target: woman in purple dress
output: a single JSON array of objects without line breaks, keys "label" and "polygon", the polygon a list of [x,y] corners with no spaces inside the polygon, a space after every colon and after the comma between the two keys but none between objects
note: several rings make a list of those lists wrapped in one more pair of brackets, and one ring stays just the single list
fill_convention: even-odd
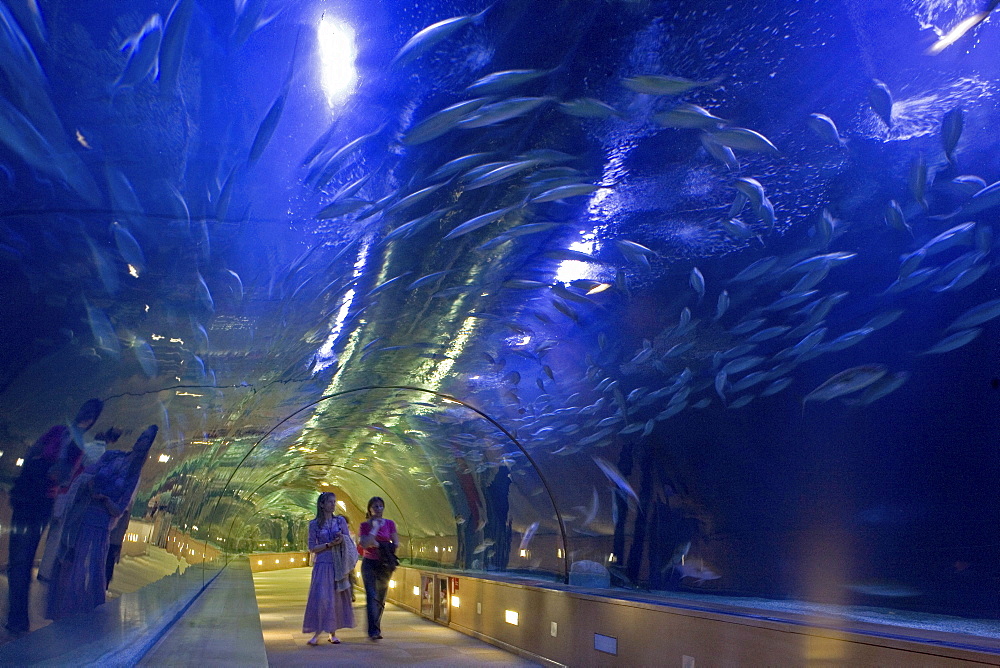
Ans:
[{"label": "woman in purple dress", "polygon": [[107,585],[106,562],[109,549],[110,529],[128,510],[140,472],[158,430],[154,424],[141,434],[130,452],[113,450],[105,452],[83,475],[73,508],[68,511],[52,576],[47,605],[47,617],[56,620],[73,613],[88,611],[104,603]]},{"label": "woman in purple dress", "polygon": [[315,555],[303,625],[303,633],[314,633],[307,645],[316,646],[322,633],[329,632],[329,643],[339,644],[340,640],[336,636],[337,628],[354,628],[355,622],[351,599],[351,586],[349,576],[358,558],[357,549],[350,535],[346,519],[335,514],[336,506],[336,495],[326,491],[318,496],[316,518],[309,523],[308,549]]}]

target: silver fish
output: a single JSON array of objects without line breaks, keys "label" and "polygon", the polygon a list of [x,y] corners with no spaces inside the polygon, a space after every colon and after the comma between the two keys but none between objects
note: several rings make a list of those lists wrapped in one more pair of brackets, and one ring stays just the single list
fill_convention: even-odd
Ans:
[{"label": "silver fish", "polygon": [[875,81],[873,85],[869,90],[868,95],[869,104],[874,112],[879,116],[888,128],[891,128],[893,124],[892,117],[893,97],[887,85],[879,81]]},{"label": "silver fish", "polygon": [[405,133],[402,138],[402,143],[406,145],[418,145],[439,137],[456,127],[459,122],[472,114],[489,101],[489,98],[483,97],[457,103],[434,113],[416,124]]},{"label": "silver fish", "polygon": [[946,331],[963,330],[979,325],[1000,316],[1000,299],[995,299],[981,304],[968,310],[961,315],[946,328]]},{"label": "silver fish", "polygon": [[484,127],[496,124],[523,116],[554,100],[550,97],[523,97],[509,99],[482,106],[475,112],[457,123],[458,128],[469,129]]},{"label": "silver fish", "polygon": [[159,14],[153,14],[140,29],[137,33],[133,34],[122,44],[121,49],[128,50],[126,65],[122,73],[113,85],[114,89],[134,86],[139,83],[152,73],[154,78],[158,71],[157,66],[159,50],[163,36],[162,20]]},{"label": "silver fish", "polygon": [[615,466],[606,460],[598,456],[592,456],[593,460],[605,475],[623,492],[630,498],[639,504],[639,498],[630,484]]},{"label": "silver fish", "polygon": [[176,0],[165,22],[158,55],[159,69],[159,86],[161,96],[168,96],[172,95],[176,85],[184,46],[195,3],[194,0]]},{"label": "silver fish", "polygon": [[938,354],[951,351],[965,345],[973,340],[981,334],[982,328],[978,328],[965,329],[946,337],[935,344],[928,349],[920,353],[921,355]]},{"label": "silver fish", "polygon": [[877,381],[887,373],[888,369],[883,364],[872,364],[853,367],[837,373],[804,397],[802,401],[803,409],[807,401],[825,401],[861,390]]},{"label": "silver fish", "polygon": [[553,70],[522,69],[494,72],[481,78],[466,88],[467,92],[476,95],[493,95],[550,74]]},{"label": "silver fish", "polygon": [[703,275],[697,267],[693,267],[690,273],[689,280],[689,284],[696,293],[699,299],[703,298],[706,290],[705,280]]},{"label": "silver fish", "polygon": [[606,119],[613,116],[622,117],[621,113],[613,107],[602,101],[594,98],[584,97],[558,103],[559,109],[567,115],[584,118]]},{"label": "silver fish", "polygon": [[941,126],[941,139],[947,161],[953,165],[955,164],[954,153],[963,130],[964,122],[964,113],[961,107],[955,107],[944,114]]},{"label": "silver fish", "polygon": [[448,234],[443,237],[443,240],[449,240],[457,238],[482,227],[498,221],[519,207],[517,205],[509,207],[501,208],[475,217],[453,228]]},{"label": "silver fish", "polygon": [[660,125],[666,127],[686,129],[699,129],[710,130],[727,123],[726,120],[713,115],[707,110],[697,105],[686,103],[682,103],[666,111],[655,114],[652,119]]},{"label": "silver fish", "polygon": [[737,127],[730,127],[712,131],[709,133],[716,142],[733,149],[774,154],[780,153],[776,146],[765,136],[753,130]]},{"label": "silver fish", "polygon": [[436,44],[446,39],[465,26],[482,22],[486,14],[493,5],[491,5],[480,12],[474,14],[452,17],[427,26],[416,33],[403,45],[391,61],[390,66],[404,66]]},{"label": "silver fish", "polygon": [[623,79],[621,82],[623,86],[634,92],[653,95],[678,95],[697,88],[715,85],[717,80],[702,82],[676,76],[656,75],[642,75]]},{"label": "silver fish", "polygon": [[836,124],[830,117],[820,113],[811,113],[807,121],[809,128],[822,140],[827,143],[842,148],[846,146],[846,142],[840,137]]}]

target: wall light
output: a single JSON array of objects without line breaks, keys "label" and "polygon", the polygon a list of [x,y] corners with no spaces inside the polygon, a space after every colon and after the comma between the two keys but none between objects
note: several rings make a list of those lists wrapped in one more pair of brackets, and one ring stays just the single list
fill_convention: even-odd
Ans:
[{"label": "wall light", "polygon": [[525,558],[528,556],[528,550],[526,549],[521,549],[520,552],[520,557]]},{"label": "wall light", "polygon": [[420,594],[420,590],[419,586],[414,585],[416,586],[413,586],[413,595],[415,596],[419,596]]},{"label": "wall light", "polygon": [[390,580],[389,583],[389,588],[395,588],[397,583],[396,582],[395,580]]},{"label": "wall light", "polygon": [[517,611],[509,610],[505,610],[505,619],[506,623],[516,626],[518,625],[518,618],[519,616]]},{"label": "wall light", "polygon": [[458,596],[457,595],[453,595],[452,597],[451,595],[451,606],[454,608],[459,608],[460,606],[460,600]]},{"label": "wall light", "polygon": [[563,556],[563,551],[561,548],[557,548],[557,558],[560,558],[560,560]]},{"label": "wall light", "polygon": [[290,560],[291,563],[294,563],[295,562],[295,558],[293,557],[291,557]]},{"label": "wall light", "polygon": [[263,561],[262,560],[258,560],[258,565],[262,565],[263,563]]}]

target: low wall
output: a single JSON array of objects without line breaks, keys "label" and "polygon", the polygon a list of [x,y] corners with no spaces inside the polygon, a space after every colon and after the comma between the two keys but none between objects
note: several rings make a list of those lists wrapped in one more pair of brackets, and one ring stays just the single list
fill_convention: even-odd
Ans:
[{"label": "low wall", "polygon": [[[661,665],[688,668],[711,666],[899,666],[944,667],[1000,665],[1000,642],[983,637],[981,652],[979,638],[960,636],[914,641],[906,638],[920,632],[908,628],[880,626],[866,632],[831,627],[834,622],[825,619],[813,625],[806,622],[775,619],[773,611],[754,614],[751,609],[710,610],[710,604],[676,605],[615,598],[537,583],[529,584],[479,578],[433,569],[418,569],[402,566],[395,572],[388,598],[395,604],[446,624],[456,630],[548,665],[593,666]],[[447,578],[448,604],[435,608],[420,577]]]}]

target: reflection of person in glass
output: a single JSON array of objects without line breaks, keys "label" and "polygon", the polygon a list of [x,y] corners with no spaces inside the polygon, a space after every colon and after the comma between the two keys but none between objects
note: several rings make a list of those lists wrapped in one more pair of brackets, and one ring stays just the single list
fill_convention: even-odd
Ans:
[{"label": "reflection of person in glass", "polygon": [[42,532],[50,520],[55,499],[60,491],[67,488],[74,475],[78,473],[78,464],[83,454],[83,434],[95,424],[103,409],[103,401],[92,399],[84,403],[71,426],[57,425],[51,428],[33,444],[24,457],[20,473],[9,494],[12,513],[8,557],[8,582],[9,610],[6,628],[13,633],[20,634],[29,631],[29,617],[28,612],[31,571]]},{"label": "reflection of person in glass", "polygon": [[339,644],[340,640],[336,636],[337,628],[354,628],[355,622],[351,599],[351,585],[349,576],[356,563],[358,555],[345,518],[336,514],[336,496],[330,492],[324,492],[318,496],[316,517],[309,524],[308,549],[315,555],[303,624],[303,633],[314,633],[308,644],[316,647],[322,633],[329,632],[329,643]]},{"label": "reflection of person in glass", "polygon": [[130,452],[113,450],[107,452],[82,475],[90,477],[81,482],[74,507],[68,511],[66,524],[52,576],[47,607],[47,618],[57,619],[76,612],[88,611],[104,603],[107,585],[106,570],[110,530],[128,510],[143,465],[158,429],[154,424],[141,434]]},{"label": "reflection of person in glass", "polygon": [[373,497],[368,503],[366,516],[367,520],[361,524],[359,531],[359,543],[364,548],[361,572],[366,596],[366,606],[369,638],[375,640],[382,639],[380,624],[385,605],[390,573],[381,567],[380,544],[394,553],[399,541],[395,523],[391,520],[383,518],[384,502],[381,497]]}]

